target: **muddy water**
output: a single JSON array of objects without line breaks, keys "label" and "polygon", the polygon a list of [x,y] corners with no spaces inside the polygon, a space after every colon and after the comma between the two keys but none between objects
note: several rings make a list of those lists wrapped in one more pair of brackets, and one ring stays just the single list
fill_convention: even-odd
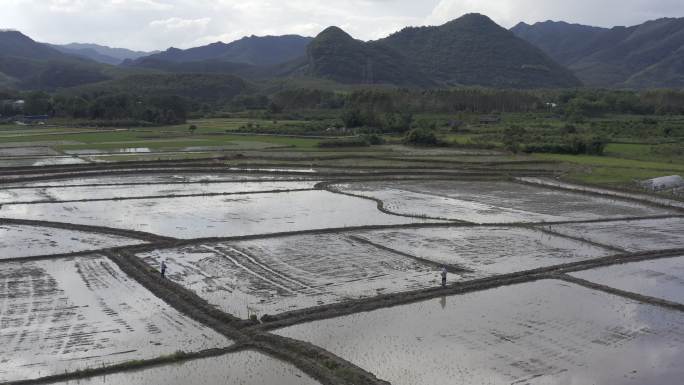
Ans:
[{"label": "muddy water", "polygon": [[228,170],[238,171],[255,172],[253,171],[262,172],[290,172],[297,173],[312,174],[317,172],[317,170],[310,168],[245,168],[233,167]]},{"label": "muddy water", "polygon": [[62,385],[144,385],[153,384],[176,385],[215,385],[219,384],[240,385],[315,385],[319,383],[293,366],[259,353],[251,351],[244,351],[217,357],[189,361],[181,363],[161,366],[135,371],[130,371],[85,379],[56,383]]},{"label": "muddy water", "polygon": [[69,150],[65,151],[66,154],[79,155],[84,155],[101,154],[105,153],[110,154],[131,154],[148,153],[152,152],[150,148],[144,147],[138,147],[136,148],[123,148],[107,150],[95,150],[91,149],[81,150]]},{"label": "muddy water", "polygon": [[264,234],[291,231],[366,225],[402,224],[420,222],[424,220],[388,215],[378,211],[375,202],[359,198],[350,197],[323,191],[295,192],[229,196],[197,197],[68,203],[52,203],[17,205],[4,205],[0,210],[0,216],[104,226],[144,231],[167,236],[186,238]]},{"label": "muddy water", "polygon": [[259,316],[347,300],[373,296],[379,294],[438,285],[439,275],[435,268],[397,254],[383,250],[340,234],[319,235],[286,237],[231,243],[208,244],[177,249],[154,251],[139,256],[152,266],[158,269],[162,260],[166,260],[169,267],[169,278],[194,291],[214,305],[231,314],[244,318],[253,312]]},{"label": "muddy water", "polygon": [[61,180],[52,180],[33,182],[3,184],[0,186],[42,187],[47,186],[58,187],[88,185],[101,185],[118,184],[122,185],[134,183],[190,183],[213,182],[233,182],[245,180],[266,180],[299,179],[299,177],[290,175],[244,174],[231,173],[219,174],[195,174],[189,173],[167,174],[148,174],[136,172],[132,175],[120,175],[108,177],[104,176],[99,177],[77,178],[72,178]]},{"label": "muddy water", "polygon": [[289,327],[277,332],[282,335],[306,340],[322,347],[368,370],[396,385],[485,384],[636,384],[666,385],[680,383],[684,372],[684,318],[681,312],[667,310],[557,281],[540,281],[465,295],[439,298],[423,302]]},{"label": "muddy water", "polygon": [[672,207],[684,208],[684,202],[677,201],[661,197],[651,195],[634,193],[603,189],[601,188],[578,185],[547,178],[540,178],[526,177],[517,179],[525,182],[569,189],[573,190],[589,192],[615,196],[618,197],[638,199]]},{"label": "muddy water", "polygon": [[[463,277],[482,276],[502,274],[579,261],[614,254],[615,252],[582,242],[547,234],[533,229],[505,227],[479,227],[475,228],[455,227],[453,228],[431,228],[375,231],[359,233],[358,236],[377,244],[440,263],[458,266],[475,271],[471,274],[464,274]],[[457,274],[452,279],[463,278]]]},{"label": "muddy water", "polygon": [[0,323],[2,331],[0,335],[0,382],[32,378],[132,360],[150,358],[179,351],[192,351],[229,346],[230,340],[180,314],[125,275],[111,262],[104,258],[94,256],[50,261],[0,264]]},{"label": "muddy water", "polygon": [[0,225],[0,259],[19,258],[44,255],[68,253],[139,244],[144,242],[138,240],[116,236],[42,227],[15,225]]},{"label": "muddy water", "polygon": [[571,275],[603,285],[648,296],[664,299],[670,301],[684,304],[684,256],[674,258],[662,259],[618,265],[592,270],[577,272]]},{"label": "muddy water", "polygon": [[82,164],[87,162],[79,158],[60,156],[56,156],[54,157],[28,158],[10,158],[0,159],[0,168],[5,167],[15,167],[34,166],[57,165]]},{"label": "muddy water", "polygon": [[388,210],[404,214],[417,214],[440,218],[457,219],[481,223],[534,222],[612,218],[671,214],[667,210],[616,199],[611,199],[506,182],[486,181],[405,181],[403,182],[362,182],[336,185],[333,187],[355,194],[373,197],[382,200]]},{"label": "muddy water", "polygon": [[91,199],[107,199],[152,196],[229,193],[288,190],[303,189],[312,189],[317,181],[277,182],[263,181],[265,182],[221,183],[204,184],[200,183],[184,184],[161,184],[132,186],[98,186],[76,187],[30,188],[0,190],[0,204],[15,202],[56,201]]},{"label": "muddy water", "polygon": [[565,234],[603,244],[618,247],[630,251],[642,251],[684,248],[684,218],[660,219],[627,221],[549,226],[545,227],[558,233]]}]

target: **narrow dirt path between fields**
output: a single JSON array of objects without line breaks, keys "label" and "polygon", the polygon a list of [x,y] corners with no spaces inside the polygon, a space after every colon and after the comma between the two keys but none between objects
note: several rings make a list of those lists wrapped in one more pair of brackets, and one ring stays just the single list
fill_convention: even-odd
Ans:
[{"label": "narrow dirt path between fields", "polygon": [[611,294],[631,299],[639,302],[668,308],[684,312],[684,304],[678,303],[636,293],[622,290],[608,286],[596,283],[565,274],[556,275],[556,278],[594,290],[602,291]]},{"label": "narrow dirt path between fields", "polygon": [[466,281],[453,283],[444,288],[438,287],[388,294],[367,298],[320,306],[262,317],[263,323],[252,327],[257,330],[270,330],[317,320],[332,318],[359,312],[364,312],[427,300],[443,296],[463,294],[544,279],[555,279],[559,276],[566,273],[625,263],[666,258],[680,255],[684,255],[684,248],[668,250],[621,254],[564,264]]},{"label": "narrow dirt path between fields", "polygon": [[[420,170],[418,176],[413,166],[400,171],[375,171],[371,168],[355,168],[366,172],[329,171],[317,173],[289,171],[243,170],[205,160],[167,162],[127,162],[115,165],[109,164],[6,168],[0,169],[0,182],[58,181],[66,178],[183,173],[246,174],[284,176],[290,181],[309,180],[330,180],[319,184],[313,188],[375,201],[380,212],[391,215],[434,220],[434,223],[364,226],[308,230],[234,237],[180,239],[132,230],[46,221],[0,218],[0,224],[40,226],[120,236],[147,242],[143,244],[80,252],[7,259],[0,262],[18,262],[92,255],[106,255],[126,274],[175,309],[231,339],[235,343],[227,348],[179,354],[13,383],[24,385],[44,384],[220,355],[246,349],[254,349],[292,364],[325,385],[389,385],[371,373],[321,348],[305,342],[275,335],[268,331],[287,326],[421,301],[449,295],[458,295],[544,279],[557,279],[657,306],[684,311],[684,305],[620,290],[573,277],[567,273],[612,265],[684,255],[684,248],[656,251],[629,253],[619,248],[559,234],[539,227],[551,224],[570,224],[684,217],[676,214],[658,216],[532,223],[477,224],[469,222],[394,213],[386,209],[382,200],[338,191],[330,185],[346,181],[426,179],[508,180],[513,175],[546,176],[554,173],[548,170],[496,169],[505,163],[449,163],[465,166],[461,169]],[[616,255],[454,283],[446,286],[408,291],[320,306],[262,317],[261,321],[241,319],[219,310],[194,292],[160,276],[158,272],[135,255],[142,252],[215,242],[229,242],[290,236],[392,229],[426,228],[431,227],[525,227],[591,244],[615,251]],[[27,203],[55,203],[100,201],[130,199],[155,199],[200,196],[255,194],[264,192],[245,192],[154,196],[105,199],[87,199],[57,202],[52,201]],[[435,262],[376,244],[353,234],[352,239],[434,266]],[[446,266],[453,274],[470,271],[459,266]],[[110,186],[147,185],[151,183],[112,184]],[[230,183],[224,180],[208,183]],[[262,163],[253,167],[268,167]],[[179,184],[205,182],[175,182]],[[256,182],[273,180],[252,179]],[[326,170],[336,167],[320,166]],[[641,203],[653,203],[637,199]],[[267,192],[288,192],[280,190]]]}]

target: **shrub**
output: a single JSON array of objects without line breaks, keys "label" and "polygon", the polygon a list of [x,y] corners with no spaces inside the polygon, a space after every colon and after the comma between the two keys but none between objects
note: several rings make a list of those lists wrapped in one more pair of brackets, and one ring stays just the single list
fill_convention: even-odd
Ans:
[{"label": "shrub", "polygon": [[324,148],[345,147],[366,147],[371,145],[365,138],[361,137],[355,137],[356,138],[326,140],[319,142],[318,147]]},{"label": "shrub", "polygon": [[524,128],[514,125],[505,129],[503,135],[503,139],[504,147],[511,152],[516,153],[520,150],[521,145],[527,132]]},{"label": "shrub", "polygon": [[407,133],[404,139],[405,144],[421,146],[438,146],[443,144],[436,135],[434,131],[429,129],[423,128],[417,128],[413,129]]},{"label": "shrub", "polygon": [[555,143],[535,143],[524,145],[524,152],[529,153],[553,153],[579,155],[579,154],[596,155],[603,155],[607,141],[600,137],[586,137],[574,136],[565,142]]},{"label": "shrub", "polygon": [[379,135],[375,134],[367,134],[362,136],[363,140],[367,142],[370,145],[380,145],[384,144],[385,140]]}]

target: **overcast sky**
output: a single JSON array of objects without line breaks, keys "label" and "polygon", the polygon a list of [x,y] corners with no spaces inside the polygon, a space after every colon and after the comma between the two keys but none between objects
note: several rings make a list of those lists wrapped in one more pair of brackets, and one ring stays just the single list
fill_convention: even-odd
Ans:
[{"label": "overcast sky", "polygon": [[185,48],[220,41],[228,42],[246,35],[295,34],[314,36],[327,26],[338,25],[357,38],[367,40],[380,38],[405,26],[433,25],[440,24],[469,12],[477,12],[485,14],[507,29],[521,20],[530,23],[547,20],[559,20],[599,26],[634,25],[657,17],[684,17],[684,0],[244,0],[0,0],[0,28],[20,30],[36,40],[50,43],[91,42],[113,46],[144,50],[165,49],[171,46]]}]

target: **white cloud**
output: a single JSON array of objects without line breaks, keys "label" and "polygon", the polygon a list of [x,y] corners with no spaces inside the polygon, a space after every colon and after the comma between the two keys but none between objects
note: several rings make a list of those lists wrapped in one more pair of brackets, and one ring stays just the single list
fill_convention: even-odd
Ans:
[{"label": "white cloud", "polygon": [[184,19],[176,17],[166,19],[162,20],[155,20],[150,22],[149,27],[163,29],[168,31],[187,30],[204,30],[212,19],[208,17],[196,19]]},{"label": "white cloud", "polygon": [[575,0],[571,1],[553,0],[542,1],[534,0],[496,0],[488,1],[466,0],[441,0],[428,18],[429,22],[438,23],[445,22],[466,13],[475,12],[485,14],[504,27],[511,27],[521,21],[531,23],[548,20],[560,20],[585,24],[608,27],[619,25],[636,25],[650,19],[669,16],[674,17],[684,17],[684,3],[680,0],[600,0]]}]

